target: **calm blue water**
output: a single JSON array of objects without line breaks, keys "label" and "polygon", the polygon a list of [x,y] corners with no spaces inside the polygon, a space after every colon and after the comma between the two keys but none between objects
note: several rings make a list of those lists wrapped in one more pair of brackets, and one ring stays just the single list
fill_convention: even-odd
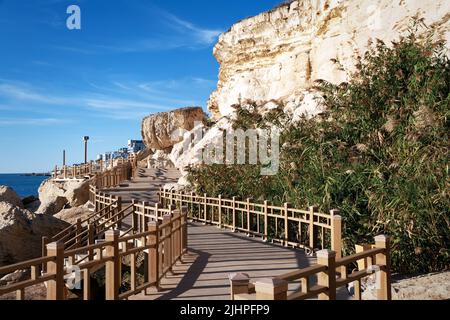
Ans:
[{"label": "calm blue water", "polygon": [[26,197],[31,195],[38,196],[38,189],[41,183],[50,177],[36,176],[26,176],[18,174],[0,174],[0,185],[5,185],[10,187],[14,189],[18,195],[22,197]]}]

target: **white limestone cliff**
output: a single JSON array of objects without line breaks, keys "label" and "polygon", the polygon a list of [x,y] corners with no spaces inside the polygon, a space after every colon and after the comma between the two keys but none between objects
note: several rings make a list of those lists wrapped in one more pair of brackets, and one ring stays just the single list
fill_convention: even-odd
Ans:
[{"label": "white limestone cliff", "polygon": [[288,111],[293,111],[302,104],[304,92],[311,88],[315,80],[322,79],[338,84],[349,79],[358,56],[362,56],[367,51],[369,39],[379,39],[387,43],[405,34],[411,25],[412,17],[417,16],[424,19],[426,25],[435,27],[435,38],[450,41],[450,0],[300,0],[242,21],[233,25],[229,31],[221,35],[213,53],[220,64],[219,79],[216,92],[212,93],[207,107],[216,119],[234,112],[232,106],[247,101],[254,101],[262,106],[277,103],[286,107]]},{"label": "white limestone cliff", "polygon": [[[192,136],[195,132],[185,134],[183,141],[175,145],[170,156],[176,167],[186,174],[186,167],[198,165],[201,160],[201,151],[206,145],[210,144],[228,128],[237,108],[245,108],[245,105],[258,105],[257,111],[263,113],[272,109],[281,108],[293,123],[305,115],[312,117],[323,111],[320,96],[313,88],[315,81],[321,79],[337,84],[348,81],[355,70],[357,59],[369,49],[369,42],[378,39],[388,44],[407,34],[415,16],[422,20],[429,27],[433,27],[435,40],[445,40],[450,44],[450,0],[297,0],[272,10],[241,21],[232,26],[229,31],[221,35],[214,49],[214,54],[220,65],[219,78],[216,91],[212,92],[207,107],[217,122],[198,142],[192,144]],[[186,186],[187,182],[184,175],[178,183],[182,186]]]}]

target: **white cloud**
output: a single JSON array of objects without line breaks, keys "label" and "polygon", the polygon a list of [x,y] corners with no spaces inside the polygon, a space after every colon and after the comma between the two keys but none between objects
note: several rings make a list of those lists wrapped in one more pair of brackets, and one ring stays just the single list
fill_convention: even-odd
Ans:
[{"label": "white cloud", "polygon": [[112,53],[128,53],[170,50],[182,48],[201,49],[214,44],[223,30],[208,28],[203,28],[196,25],[164,10],[155,8],[152,12],[152,19],[162,19],[162,23],[172,32],[167,33],[155,32],[152,37],[142,37],[138,39],[130,41],[125,40],[118,43],[102,43],[99,41],[95,44],[88,44],[68,45],[63,46],[59,45],[53,45],[52,48],[60,50],[89,55]]},{"label": "white cloud", "polygon": [[197,101],[183,98],[187,88],[201,88],[212,85],[213,81],[197,77],[189,77],[182,79],[166,80],[146,82],[120,81],[112,81],[108,83],[103,83],[99,86],[91,82],[89,84],[93,90],[87,90],[79,92],[57,92],[49,90],[44,87],[38,87],[28,83],[12,81],[0,78],[0,110],[4,111],[2,115],[5,116],[10,111],[27,110],[32,113],[42,115],[47,114],[51,117],[26,119],[6,118],[1,119],[0,125],[26,124],[35,125],[41,125],[59,123],[59,120],[52,118],[57,113],[62,115],[75,114],[73,120],[77,119],[76,114],[80,111],[91,117],[121,120],[138,120],[151,113],[167,111],[178,107],[203,105]]},{"label": "white cloud", "polygon": [[129,100],[117,98],[108,98],[95,98],[91,99],[91,98],[86,99],[86,105],[93,108],[98,109],[112,110],[135,109],[161,110],[167,109],[167,106],[133,100]]},{"label": "white cloud", "polygon": [[25,126],[35,125],[39,126],[40,125],[54,125],[61,124],[69,122],[68,121],[64,119],[48,118],[0,118],[0,126],[8,126],[27,125]]},{"label": "white cloud", "polygon": [[9,100],[16,101],[24,101],[40,103],[47,104],[63,104],[67,102],[67,99],[60,97],[56,97],[49,94],[45,94],[38,91],[30,85],[22,83],[2,80],[4,81],[0,81],[0,95]]},{"label": "white cloud", "polygon": [[217,39],[219,35],[223,32],[222,30],[214,29],[201,28],[188,21],[182,19],[170,13],[166,12],[164,15],[166,16],[167,20],[172,28],[179,31],[180,33],[190,35],[194,41],[198,44],[205,45],[210,45],[214,43]]}]

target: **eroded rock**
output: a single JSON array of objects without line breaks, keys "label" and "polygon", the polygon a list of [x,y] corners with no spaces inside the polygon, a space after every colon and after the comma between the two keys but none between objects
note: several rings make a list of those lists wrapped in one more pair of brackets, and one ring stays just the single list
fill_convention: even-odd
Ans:
[{"label": "eroded rock", "polygon": [[30,211],[18,207],[6,202],[0,202],[0,265],[7,265],[34,258],[40,257],[42,252],[41,243],[42,236],[50,237],[56,234],[68,226],[68,224],[51,216],[39,215],[33,215]]},{"label": "eroded rock", "polygon": [[412,22],[412,17],[418,15],[427,25],[435,28],[433,33],[435,38],[450,41],[450,0],[414,0],[402,1],[380,0],[355,0],[351,1],[333,0],[328,1],[316,0],[299,0],[275,9],[241,21],[232,26],[229,31],[221,35],[213,53],[220,65],[219,79],[217,89],[210,97],[208,108],[216,119],[232,114],[234,110],[232,106],[247,100],[254,101],[262,108],[270,101],[278,101],[294,109],[301,106],[302,94],[313,86],[315,81],[321,79],[337,84],[348,81],[355,69],[356,59],[367,51],[369,39],[379,39],[388,44],[406,33]]},{"label": "eroded rock", "polygon": [[0,202],[6,202],[19,207],[23,207],[23,205],[21,199],[13,189],[7,186],[0,186]]},{"label": "eroded rock", "polygon": [[39,197],[41,204],[36,213],[53,215],[59,212],[67,205],[71,207],[76,207],[84,205],[89,199],[89,180],[79,180],[57,181],[50,179],[42,183],[39,189]]},{"label": "eroded rock", "polygon": [[143,140],[147,147],[151,149],[162,150],[166,150],[181,141],[180,134],[177,134],[178,130],[184,130],[191,131],[194,127],[195,123],[204,121],[205,116],[201,107],[190,107],[179,109],[169,112],[157,113],[144,118],[141,128]]}]

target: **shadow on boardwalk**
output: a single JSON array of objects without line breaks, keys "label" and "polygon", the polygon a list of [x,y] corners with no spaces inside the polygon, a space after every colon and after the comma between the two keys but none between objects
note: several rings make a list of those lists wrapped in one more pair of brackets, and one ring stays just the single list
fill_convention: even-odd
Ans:
[{"label": "shadow on boardwalk", "polygon": [[[291,249],[265,243],[256,238],[249,238],[242,234],[221,230],[215,227],[193,223],[189,225],[189,254],[183,258],[183,262],[174,267],[173,274],[169,275],[161,282],[161,292],[150,291],[148,295],[137,295],[132,299],[160,299],[164,300],[179,299],[214,299],[229,300],[229,285],[228,274],[236,272],[248,273],[252,280],[261,278],[272,277],[288,272],[309,266],[315,263],[315,259],[309,257],[301,250]],[[295,285],[289,289],[294,289],[299,286]]]}]

